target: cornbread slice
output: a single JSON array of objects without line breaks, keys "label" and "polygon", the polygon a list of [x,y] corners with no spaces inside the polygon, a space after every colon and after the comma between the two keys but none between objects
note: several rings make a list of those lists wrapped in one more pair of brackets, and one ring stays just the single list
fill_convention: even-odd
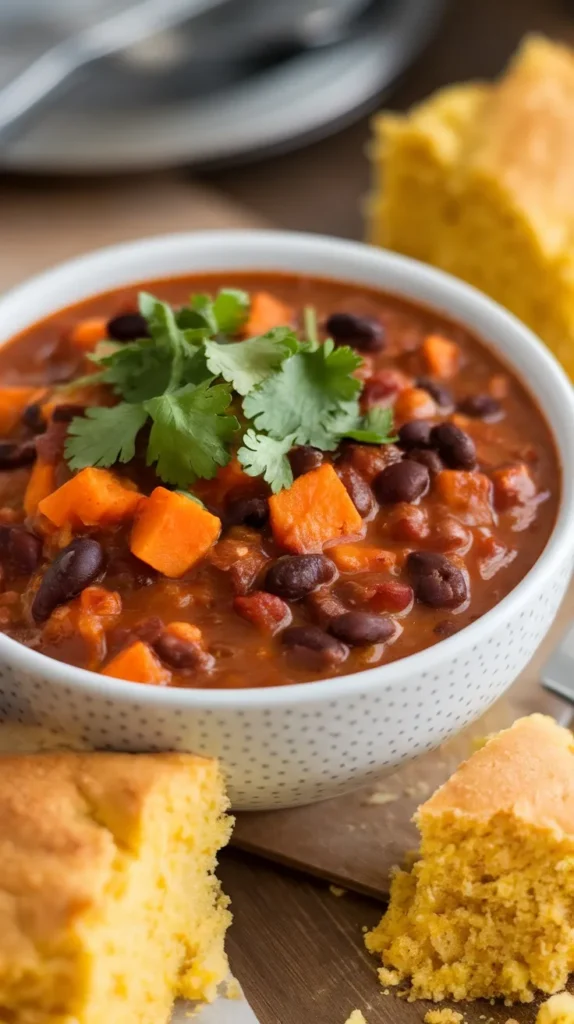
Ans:
[{"label": "cornbread slice", "polygon": [[223,813],[227,806],[217,763],[188,754],[143,755],[61,752],[0,756],[0,1020],[16,1024],[158,1024],[168,1021],[174,998],[212,999],[228,968],[222,944],[230,916],[213,872],[217,849],[227,841],[230,826]]},{"label": "cornbread slice", "polygon": [[474,284],[515,313],[543,338],[574,378],[574,117],[574,52],[536,36],[527,38],[504,76],[494,85],[466,84],[445,89],[406,115],[382,114],[375,123],[375,140],[373,148],[374,186],[369,205],[369,236],[372,241],[439,266]]},{"label": "cornbread slice", "polygon": [[536,1018],[536,1024],[574,1024],[574,996],[567,992],[562,992],[552,996],[540,1006]]},{"label": "cornbread slice", "polygon": [[546,716],[532,714],[490,739],[417,812],[416,821],[422,836],[420,857],[410,872],[398,871],[393,878],[388,911],[378,926],[365,937],[369,950],[381,954],[384,966],[379,973],[384,986],[410,982],[409,998],[464,1000],[482,997],[503,997],[507,1003],[532,1001],[535,989],[551,994],[563,988],[574,965],[574,741],[571,733]]}]

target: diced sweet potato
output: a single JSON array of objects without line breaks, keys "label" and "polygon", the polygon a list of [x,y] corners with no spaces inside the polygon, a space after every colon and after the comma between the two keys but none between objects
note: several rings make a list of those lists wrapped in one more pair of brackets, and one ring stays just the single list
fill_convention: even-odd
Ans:
[{"label": "diced sweet potato", "polygon": [[221,521],[194,501],[181,494],[157,486],[148,499],[143,499],[131,533],[130,546],[132,553],[164,575],[173,578],[181,577],[199,560],[203,557],[215,542],[221,530]]},{"label": "diced sweet potato", "polygon": [[460,348],[456,343],[439,335],[432,334],[426,337],[422,345],[422,353],[428,373],[442,379],[449,379],[457,374],[460,362]]},{"label": "diced sweet potato", "polygon": [[167,685],[171,678],[171,673],[163,666],[150,647],[142,641],[138,641],[117,654],[102,671],[102,675],[128,681],[159,685]]},{"label": "diced sweet potato", "polygon": [[23,502],[25,512],[28,517],[37,514],[39,503],[51,494],[56,488],[56,467],[54,463],[45,461],[38,457],[33,467],[26,489]]},{"label": "diced sweet potato", "polygon": [[106,654],[106,630],[110,628],[116,618],[120,615],[122,608],[122,602],[119,594],[99,586],[91,586],[84,589],[77,601],[77,627],[79,633],[87,645],[89,661],[87,667],[93,670],[99,667]]},{"label": "diced sweet potato", "polygon": [[289,325],[293,317],[292,309],[269,293],[265,292],[258,292],[252,296],[249,318],[243,329],[243,334],[247,337],[252,337],[264,334],[276,327]]},{"label": "diced sweet potato", "polygon": [[488,526],[492,524],[494,519],[492,506],[492,485],[489,479],[483,473],[458,470],[444,470],[436,476],[434,485],[437,496],[468,525],[483,526]]},{"label": "diced sweet potato", "polygon": [[362,535],[364,529],[362,520],[345,487],[330,464],[324,464],[318,468],[299,477],[290,488],[271,496],[269,500],[271,527],[276,542],[285,550],[300,553],[321,551],[325,544],[336,539]]},{"label": "diced sweet potato", "polygon": [[86,468],[47,497],[40,501],[38,507],[38,511],[58,527],[69,525],[73,528],[81,526],[106,526],[131,517],[135,512],[142,498],[140,493],[124,485],[108,469]]},{"label": "diced sweet potato", "polygon": [[328,555],[334,562],[338,569],[342,572],[352,572],[373,571],[389,569],[396,564],[396,555],[390,551],[372,546],[365,546],[357,544],[331,546],[327,551]]},{"label": "diced sweet potato", "polygon": [[427,391],[421,388],[414,387],[403,389],[398,395],[394,407],[395,418],[399,424],[415,419],[431,419],[436,416],[437,410],[436,402]]},{"label": "diced sweet potato", "polygon": [[0,388],[0,436],[6,436],[17,426],[26,407],[38,400],[40,396],[44,394],[44,389],[38,389],[37,387],[13,386]]},{"label": "diced sweet potato", "polygon": [[233,604],[235,610],[244,618],[251,622],[264,632],[274,634],[289,625],[293,616],[287,603],[280,598],[268,592],[256,591],[250,594],[236,597]]},{"label": "diced sweet potato", "polygon": [[532,501],[536,495],[536,486],[526,465],[522,463],[495,470],[492,474],[495,506],[499,511],[505,511],[516,506],[525,505]]},{"label": "diced sweet potato", "polygon": [[199,480],[194,484],[193,491],[202,501],[218,506],[224,504],[227,497],[233,491],[251,490],[259,485],[254,479],[245,473],[238,460],[234,457],[227,465],[220,468],[214,478],[209,480]]},{"label": "diced sweet potato", "polygon": [[106,318],[100,317],[91,317],[78,322],[71,331],[70,340],[74,347],[85,352],[91,352],[99,342],[107,338],[107,322]]},{"label": "diced sweet potato", "polygon": [[204,638],[201,629],[197,626],[193,624],[185,622],[174,621],[168,624],[165,629],[165,632],[187,642],[193,643],[203,647],[204,645]]}]

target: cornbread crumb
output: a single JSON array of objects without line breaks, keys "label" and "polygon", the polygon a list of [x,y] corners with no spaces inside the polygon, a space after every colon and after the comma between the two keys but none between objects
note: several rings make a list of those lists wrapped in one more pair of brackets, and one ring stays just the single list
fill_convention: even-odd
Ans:
[{"label": "cornbread crumb", "polygon": [[141,755],[67,752],[0,755],[0,1019],[19,1024],[97,1024],[101,1021],[158,1024],[167,1023],[175,997],[212,1000],[228,969],[222,943],[230,917],[213,871],[217,849],[227,841],[231,825],[217,763],[187,754]]},{"label": "cornbread crumb", "polygon": [[574,740],[571,733],[543,715],[531,715],[490,739],[417,812],[416,820],[422,837],[421,856],[410,872],[397,871],[392,879],[389,909],[377,928],[366,936],[366,947],[382,956],[384,968],[378,973],[383,986],[410,982],[409,999],[504,999],[507,1004],[532,1001],[536,988],[551,994],[565,987],[574,957]]},{"label": "cornbread crumb", "polygon": [[354,1009],[351,1014],[345,1023],[346,1024],[368,1024],[364,1016],[360,1010]]},{"label": "cornbread crumb", "polygon": [[460,1024],[464,1019],[463,1014],[449,1008],[433,1009],[427,1011],[424,1017],[424,1024]]},{"label": "cornbread crumb", "polygon": [[399,798],[398,794],[389,792],[375,791],[368,796],[362,803],[365,805],[385,805],[397,801]]},{"label": "cornbread crumb", "polygon": [[347,890],[341,887],[334,885],[330,885],[329,890],[334,897],[340,897],[344,896],[347,892]]},{"label": "cornbread crumb", "polygon": [[240,984],[237,979],[232,977],[226,982],[225,989],[225,998],[229,1000],[242,1000],[245,998]]},{"label": "cornbread crumb", "polygon": [[574,996],[567,992],[561,992],[554,995],[540,1006],[536,1018],[536,1024],[574,1024]]}]

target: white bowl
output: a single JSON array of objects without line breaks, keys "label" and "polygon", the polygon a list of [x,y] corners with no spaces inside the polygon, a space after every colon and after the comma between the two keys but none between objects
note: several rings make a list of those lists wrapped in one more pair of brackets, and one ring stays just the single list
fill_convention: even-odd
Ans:
[{"label": "white bowl", "polygon": [[286,807],[330,797],[359,785],[438,745],[479,715],[509,686],[531,657],[552,622],[571,574],[574,550],[574,399],[570,383],[550,354],[520,322],[472,288],[443,273],[391,253],[330,238],[273,232],[241,231],[172,235],[109,248],[65,264],[14,290],[0,301],[0,343],[48,314],[97,292],[142,280],[197,271],[280,270],[320,275],[377,287],[439,309],[477,333],[495,348],[527,385],[547,416],[564,468],[559,518],[544,552],[520,584],[492,610],[455,635],[422,652],[382,667],[330,680],[273,688],[236,690],[166,689],[118,681],[57,662],[0,634],[0,698],[7,712],[22,719],[33,718],[76,732],[93,745],[132,750],[167,749],[191,750],[221,757],[228,769],[230,794],[235,809]]}]

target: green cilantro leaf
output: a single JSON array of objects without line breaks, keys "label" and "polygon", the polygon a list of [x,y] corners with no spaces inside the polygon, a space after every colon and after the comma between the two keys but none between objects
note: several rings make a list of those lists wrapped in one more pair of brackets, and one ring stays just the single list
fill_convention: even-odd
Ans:
[{"label": "green cilantro leaf", "polygon": [[252,430],[247,430],[243,438],[243,446],[238,449],[238,460],[249,476],[261,476],[270,485],[272,492],[276,493],[284,488],[290,487],[293,482],[293,476],[291,466],[286,454],[293,448],[294,440],[292,435],[280,441],[265,435],[259,434]]},{"label": "green cilantro leaf", "polygon": [[65,453],[71,469],[78,470],[91,466],[108,467],[119,461],[123,463],[128,462],[134,457],[136,436],[147,419],[147,413],[141,405],[121,403],[113,407],[91,407],[86,410],[85,416],[74,418],[69,425]]},{"label": "green cilantro leaf", "polygon": [[109,384],[115,393],[130,402],[141,402],[164,392],[169,385],[172,368],[172,361],[169,353],[157,347],[152,339],[125,344],[113,354],[92,359],[102,368],[99,374],[94,375],[94,382]]},{"label": "green cilantro leaf", "polygon": [[244,396],[273,373],[289,355],[296,351],[299,346],[296,336],[289,327],[278,327],[263,335],[251,338],[247,340],[225,345],[219,344],[215,341],[206,341],[204,346],[209,370],[215,375],[221,375],[226,381],[231,382],[235,391]]},{"label": "green cilantro leaf", "polygon": [[188,385],[177,391],[164,394],[147,401],[144,406],[152,420],[147,456],[148,466],[157,462],[156,471],[163,480],[182,488],[188,487],[199,478],[213,478],[219,467],[227,464],[231,459],[230,444],[239,426],[235,417],[226,414],[231,402],[231,387],[227,384],[213,384],[208,379],[197,386]]},{"label": "green cilantro leaf", "polygon": [[391,408],[374,407],[367,412],[354,429],[342,429],[341,435],[364,443],[377,444],[384,444],[391,443],[397,440],[397,436],[394,431],[393,412]]},{"label": "green cilantro leaf", "polygon": [[303,350],[284,361],[279,369],[246,396],[243,403],[243,411],[248,420],[252,420],[257,431],[280,440],[292,435],[297,443],[314,445],[324,450],[333,450],[338,443],[342,418],[350,425],[351,414],[358,418],[357,396],[362,383],[351,375],[361,363],[361,359],[351,348],[344,346],[335,349],[329,340],[315,351]]},{"label": "green cilantro leaf", "polygon": [[228,335],[236,335],[247,319],[249,314],[250,304],[249,296],[246,292],[236,289],[221,289],[213,302],[213,310],[219,332]]},{"label": "green cilantro leaf", "polygon": [[194,494],[189,491],[175,488],[174,492],[192,501],[199,506],[204,509],[206,508],[205,504],[201,500],[201,499]]}]

